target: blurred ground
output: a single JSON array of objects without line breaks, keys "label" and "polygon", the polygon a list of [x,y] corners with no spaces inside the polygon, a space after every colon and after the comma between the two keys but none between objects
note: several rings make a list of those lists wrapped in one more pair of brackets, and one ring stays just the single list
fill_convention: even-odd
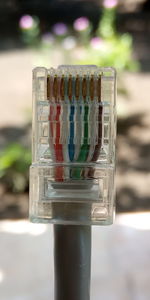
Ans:
[{"label": "blurred ground", "polygon": [[[118,210],[134,210],[136,206],[136,210],[149,209],[150,205],[150,196],[149,192],[150,178],[150,120],[149,116],[150,114],[150,105],[148,91],[149,91],[150,73],[138,73],[136,74],[124,74],[124,81],[127,88],[128,88],[129,98],[124,100],[118,95],[118,108],[120,111],[120,118],[118,118],[118,127],[117,150],[117,159],[118,163],[117,168],[117,186],[119,205]],[[121,113],[123,113],[123,117],[121,117]]]},{"label": "blurred ground", "polygon": [[[149,258],[150,244],[150,213],[143,214],[128,214],[118,215],[115,226],[105,227],[93,227],[92,279],[91,294],[91,299],[96,300],[149,300],[150,294],[150,287],[149,283],[150,271],[150,262]],[[0,237],[1,241],[0,254],[0,285],[1,289],[0,300],[44,300],[53,299],[53,239],[52,226],[32,224],[25,221],[10,221],[6,220],[0,222]]]},{"label": "blurred ground", "polygon": [[0,123],[0,127],[13,126],[13,125],[18,126],[24,125],[26,123],[27,113],[30,109],[31,112],[32,104],[31,100],[32,94],[31,90],[32,84],[32,69],[34,57],[33,53],[29,51],[24,50],[20,51],[20,50],[14,51],[0,52],[0,61],[1,69],[0,80],[1,84],[0,95],[2,100],[0,103],[0,110],[1,114]]}]

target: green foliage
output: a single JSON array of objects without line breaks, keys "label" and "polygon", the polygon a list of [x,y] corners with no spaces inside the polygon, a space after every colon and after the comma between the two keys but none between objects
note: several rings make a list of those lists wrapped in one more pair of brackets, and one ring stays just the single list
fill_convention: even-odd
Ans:
[{"label": "green foliage", "polygon": [[32,17],[28,15],[27,16],[23,16],[20,20],[20,33],[21,31],[22,40],[25,44],[30,46],[34,46],[34,47],[38,45],[40,41],[39,39],[40,37],[40,29],[39,20],[36,16]]},{"label": "green foliage", "polygon": [[106,39],[111,37],[115,35],[116,34],[115,29],[115,22],[116,14],[116,10],[115,8],[111,9],[108,9],[104,8],[103,11],[102,17],[100,22],[98,30],[98,34],[103,38],[107,38]]},{"label": "green foliage", "polygon": [[[28,29],[21,27],[23,38],[26,36],[24,40],[27,40],[29,45],[33,46],[35,39],[39,44],[39,57],[38,62],[42,63],[46,66],[48,66],[59,63],[65,64],[95,64],[101,66],[111,66],[120,71],[126,70],[133,71],[137,70],[139,68],[139,64],[133,58],[133,44],[131,35],[127,33],[121,34],[118,33],[115,25],[117,9],[117,1],[110,3],[104,1],[103,5],[102,14],[97,31],[95,33],[92,37],[92,25],[88,19],[84,17],[77,19],[72,26],[68,27],[65,23],[56,23],[48,32],[43,35],[40,32],[40,22],[36,21],[35,17],[27,16],[23,16],[24,20],[28,22],[28,18],[33,18],[32,23],[37,26],[28,26]],[[33,40],[32,39],[32,34],[34,35]],[[37,48],[37,43],[34,44]],[[35,35],[33,34],[35,29]]]},{"label": "green foliage", "polygon": [[117,35],[113,36],[109,39],[104,40],[103,39],[102,44],[100,49],[93,49],[90,45],[85,54],[84,59],[81,60],[81,63],[86,64],[92,63],[93,64],[101,66],[112,66],[121,71],[125,70],[136,71],[138,68],[138,63],[132,59],[132,39],[130,35],[126,33],[121,36],[117,36]]},{"label": "green foliage", "polygon": [[12,144],[0,152],[0,174],[1,182],[5,184],[7,189],[8,188],[14,192],[23,192],[28,186],[28,175],[29,167],[31,163],[31,152],[29,149],[25,148],[19,144]]},{"label": "green foliage", "polygon": [[115,67],[118,71],[127,70],[133,71],[137,70],[139,66],[137,62],[133,59],[132,54],[133,50],[132,39],[131,35],[127,33],[122,34],[118,34],[115,27],[116,12],[115,8],[110,9],[104,8],[103,11],[102,17],[99,24],[96,35],[100,40],[99,45],[93,49],[92,45],[89,42],[88,48],[86,48],[85,56],[81,63],[90,63],[101,66],[111,66]]}]

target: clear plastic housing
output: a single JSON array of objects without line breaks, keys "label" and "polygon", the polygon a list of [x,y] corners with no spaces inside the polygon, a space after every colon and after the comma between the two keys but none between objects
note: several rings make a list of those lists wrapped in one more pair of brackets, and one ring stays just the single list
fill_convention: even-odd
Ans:
[{"label": "clear plastic housing", "polygon": [[33,161],[30,170],[30,218],[32,222],[52,223],[59,224],[107,225],[112,224],[114,212],[114,180],[115,158],[116,121],[115,88],[116,75],[114,68],[101,68],[94,66],[61,66],[56,69],[49,69],[38,67],[33,70],[33,140],[32,155]]}]

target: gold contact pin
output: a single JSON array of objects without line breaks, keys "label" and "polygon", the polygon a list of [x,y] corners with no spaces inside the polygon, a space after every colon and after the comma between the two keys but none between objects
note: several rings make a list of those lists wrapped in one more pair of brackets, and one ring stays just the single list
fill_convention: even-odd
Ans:
[{"label": "gold contact pin", "polygon": [[57,75],[55,75],[53,85],[53,94],[55,101],[57,100],[58,96],[58,86]]},{"label": "gold contact pin", "polygon": [[72,99],[72,77],[73,76],[69,75],[68,84],[68,97],[71,102]]},{"label": "gold contact pin", "polygon": [[98,76],[97,85],[97,92],[98,102],[101,102],[101,75]]},{"label": "gold contact pin", "polygon": [[75,96],[78,101],[79,99],[80,85],[80,82],[79,75],[77,75],[75,82]]},{"label": "gold contact pin", "polygon": [[64,76],[63,74],[60,80],[60,96],[63,101],[64,99],[65,90],[64,83]]},{"label": "gold contact pin", "polygon": [[50,100],[50,76],[48,74],[47,79],[47,99]]},{"label": "gold contact pin", "polygon": [[84,100],[86,100],[87,90],[87,82],[85,74],[84,77],[82,81],[82,95]]},{"label": "gold contact pin", "polygon": [[90,81],[89,85],[90,83],[90,97],[93,102],[94,98],[94,77],[95,76],[91,75]]}]

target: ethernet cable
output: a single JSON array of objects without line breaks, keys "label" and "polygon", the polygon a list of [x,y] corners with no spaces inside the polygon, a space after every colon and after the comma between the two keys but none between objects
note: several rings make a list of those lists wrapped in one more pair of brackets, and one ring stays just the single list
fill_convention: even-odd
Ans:
[{"label": "ethernet cable", "polygon": [[30,169],[30,220],[35,223],[54,223],[54,253],[55,275],[55,300],[90,300],[91,240],[91,225],[109,225],[113,223],[114,217],[114,197],[115,149],[116,127],[116,105],[115,101],[116,95],[115,89],[116,81],[116,74],[113,68],[102,68],[94,66],[71,66],[60,66],[56,69],[50,68],[38,67],[33,70],[33,122],[32,165]]}]

